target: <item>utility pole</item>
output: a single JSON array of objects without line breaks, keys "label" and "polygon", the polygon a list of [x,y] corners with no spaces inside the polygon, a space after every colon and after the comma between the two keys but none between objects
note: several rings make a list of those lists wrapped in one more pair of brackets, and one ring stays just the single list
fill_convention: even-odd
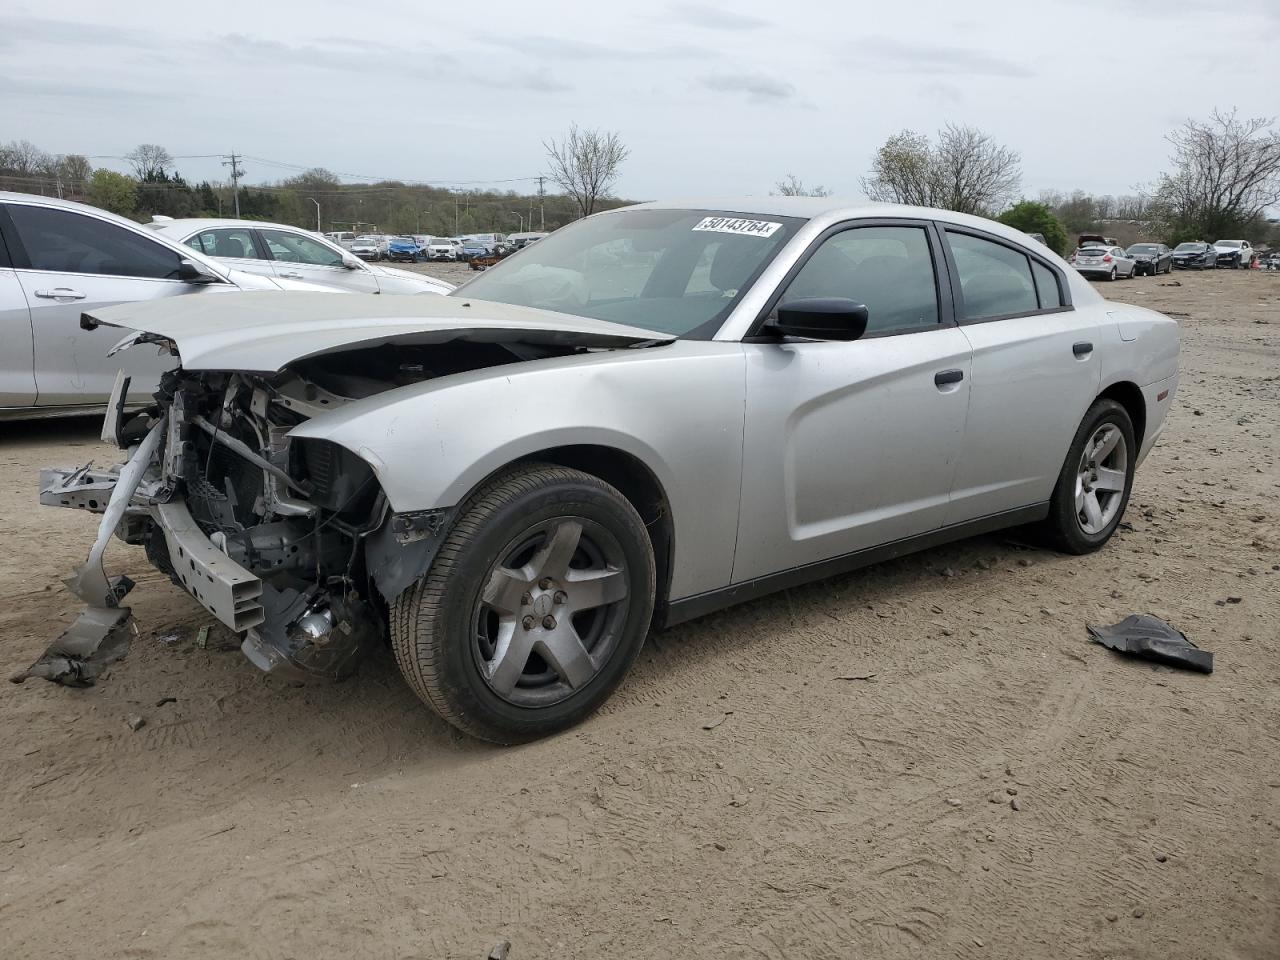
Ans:
[{"label": "utility pole", "polygon": [[313,198],[306,198],[315,204],[316,208],[317,226],[317,233],[322,233],[321,222],[321,210],[319,202]]},{"label": "utility pole", "polygon": [[238,220],[240,217],[240,210],[238,190],[238,181],[243,175],[243,171],[239,165],[241,156],[233,152],[223,157],[222,165],[230,167],[230,173],[233,185],[233,191],[235,203],[235,215]]},{"label": "utility pole", "polygon": [[455,210],[455,225],[454,236],[458,236],[459,226],[459,204],[457,192],[455,189],[453,195]]},{"label": "utility pole", "polygon": [[539,200],[540,226],[540,231],[545,231],[545,224],[544,183],[545,177],[540,174],[538,178],[539,186],[538,192]]}]

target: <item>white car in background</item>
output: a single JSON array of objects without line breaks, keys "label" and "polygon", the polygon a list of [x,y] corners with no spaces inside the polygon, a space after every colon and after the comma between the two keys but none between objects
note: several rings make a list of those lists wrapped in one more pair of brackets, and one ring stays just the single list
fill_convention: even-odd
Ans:
[{"label": "white car in background", "polygon": [[1220,268],[1249,269],[1252,264],[1254,252],[1249,241],[1245,240],[1218,240],[1213,245],[1216,256],[1216,265]]},{"label": "white car in background", "polygon": [[427,247],[429,259],[435,261],[455,261],[459,258],[460,242],[449,238],[438,237],[432,238]]},{"label": "white car in background", "polygon": [[175,364],[172,357],[157,355],[156,350],[136,350],[109,358],[108,352],[121,336],[93,333],[81,326],[81,313],[113,304],[184,296],[208,297],[229,292],[286,290],[337,293],[337,289],[240,269],[212,260],[157,231],[150,231],[129,220],[89,206],[42,196],[0,192],[0,383],[0,420],[84,414],[102,409],[111,394],[119,370],[131,379],[130,397],[143,398],[155,391],[160,375]]},{"label": "white car in background", "polygon": [[1118,277],[1132,278],[1137,268],[1137,261],[1127,255],[1124,249],[1118,246],[1098,246],[1083,246],[1070,257],[1071,264],[1083,275],[1097,279],[1114,280]]},{"label": "white car in background", "polygon": [[289,280],[298,280],[353,292],[395,294],[444,294],[453,289],[451,284],[417,273],[368,263],[328,239],[297,227],[243,220],[194,218],[153,222],[147,226],[158,233],[245,272]]}]

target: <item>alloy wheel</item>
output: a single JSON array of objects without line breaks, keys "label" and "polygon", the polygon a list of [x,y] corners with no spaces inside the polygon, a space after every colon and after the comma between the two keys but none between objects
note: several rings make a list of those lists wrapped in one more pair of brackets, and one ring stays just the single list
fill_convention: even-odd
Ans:
[{"label": "alloy wheel", "polygon": [[513,538],[490,569],[473,611],[473,654],[484,682],[499,698],[521,707],[541,707],[563,701],[590,683],[606,665],[618,645],[627,618],[629,577],[623,550],[617,539],[605,527],[581,517],[561,517],[534,525]]},{"label": "alloy wheel", "polygon": [[1085,445],[1077,471],[1075,491],[1075,505],[1077,519],[1084,533],[1094,537],[1106,530],[1115,518],[1123,502],[1128,477],[1129,461],[1127,446],[1123,433],[1115,423],[1105,422],[1098,427]]}]

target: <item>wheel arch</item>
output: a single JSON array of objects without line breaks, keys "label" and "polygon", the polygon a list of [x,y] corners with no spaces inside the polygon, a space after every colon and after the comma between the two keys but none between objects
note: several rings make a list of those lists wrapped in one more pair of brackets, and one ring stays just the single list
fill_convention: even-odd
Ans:
[{"label": "wheel arch", "polygon": [[1100,392],[1096,399],[1110,399],[1120,404],[1128,413],[1134,428],[1136,446],[1140,450],[1145,439],[1147,420],[1146,402],[1141,390],[1135,382],[1122,380],[1113,383]]},{"label": "wheel arch", "polygon": [[639,514],[649,534],[654,551],[657,584],[654,611],[654,622],[661,623],[665,618],[674,567],[674,524],[669,497],[657,475],[639,456],[619,448],[597,443],[578,443],[548,447],[527,453],[505,463],[481,479],[461,502],[500,474],[524,464],[547,463],[579,470],[592,475],[615,487]]}]

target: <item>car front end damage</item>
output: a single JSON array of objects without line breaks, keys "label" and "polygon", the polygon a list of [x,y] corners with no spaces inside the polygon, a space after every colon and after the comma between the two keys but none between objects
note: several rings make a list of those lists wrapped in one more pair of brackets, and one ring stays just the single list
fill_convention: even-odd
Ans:
[{"label": "car front end damage", "polygon": [[[110,469],[45,470],[41,477],[40,503],[103,513],[103,521],[89,559],[67,583],[90,608],[73,629],[75,645],[61,637],[27,674],[72,683],[92,682],[102,660],[115,659],[129,614],[120,604],[132,583],[106,578],[101,557],[110,535],[144,548],[150,561],[230,630],[243,635],[242,651],[259,669],[294,680],[345,678],[385,632],[386,598],[405,588],[404,571],[420,572],[430,534],[442,529],[448,511],[398,516],[391,512],[370,467],[352,453],[327,441],[289,438],[288,431],[315,413],[334,408],[347,400],[298,375],[269,379],[234,373],[188,374],[178,369],[165,376],[153,406],[126,425],[120,440],[132,444],[130,460]],[[107,650],[90,649],[96,629]]]},{"label": "car front end damage", "polygon": [[[124,599],[134,583],[127,577],[107,577],[102,555],[112,536],[145,549],[149,561],[242,640],[242,651],[260,669],[295,681],[344,678],[386,636],[388,605],[427,571],[454,512],[452,506],[396,512],[369,462],[327,438],[291,436],[294,430],[362,402],[366,408],[439,378],[578,352],[651,342],[647,331],[507,308],[504,321],[458,321],[459,302],[448,298],[245,294],[227,312],[211,302],[131,304],[84,316],[81,326],[152,326],[151,332],[132,332],[110,352],[152,344],[180,358],[150,399],[128,395],[128,378],[118,377],[102,436],[130,452],[127,461],[105,470],[87,466],[41,471],[40,503],[102,514],[96,538],[85,563],[65,583],[88,607],[31,667],[10,679],[39,677],[70,685],[90,685],[108,664],[126,653],[133,627]],[[95,319],[114,310],[120,319]]]}]

